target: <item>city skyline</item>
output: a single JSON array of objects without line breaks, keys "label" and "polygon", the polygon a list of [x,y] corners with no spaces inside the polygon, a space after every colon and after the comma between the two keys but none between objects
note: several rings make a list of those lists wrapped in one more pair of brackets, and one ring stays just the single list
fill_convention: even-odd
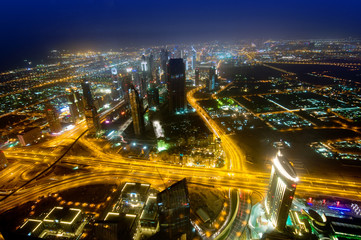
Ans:
[{"label": "city skyline", "polygon": [[225,2],[211,1],[205,3],[198,1],[184,2],[180,4],[164,1],[141,1],[136,3],[113,0],[101,1],[33,1],[15,0],[1,3],[2,13],[0,17],[1,29],[4,33],[0,50],[2,54],[0,59],[2,70],[9,69],[13,66],[23,66],[24,60],[40,63],[51,49],[88,50],[104,50],[143,46],[189,43],[197,43],[205,41],[235,41],[245,39],[295,39],[326,38],[330,39],[351,37],[360,38],[361,32],[358,26],[361,22],[361,18],[357,11],[361,6],[360,1],[352,0],[346,2],[336,1],[304,1],[292,4],[287,1],[233,1],[229,0]]},{"label": "city skyline", "polygon": [[0,3],[0,30],[2,34],[0,51],[0,239],[133,240],[241,240],[255,239],[334,240],[352,239],[361,240],[361,191],[359,170],[361,166],[361,28],[360,1],[254,1],[197,1],[47,0],[13,0]]}]

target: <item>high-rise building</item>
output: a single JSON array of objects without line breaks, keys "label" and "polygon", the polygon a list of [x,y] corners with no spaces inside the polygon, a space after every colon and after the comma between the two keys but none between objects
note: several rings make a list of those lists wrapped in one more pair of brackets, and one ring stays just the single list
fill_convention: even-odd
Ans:
[{"label": "high-rise building", "polygon": [[161,71],[162,69],[163,73],[166,73],[167,69],[167,64],[169,57],[169,52],[167,50],[163,49],[162,48],[160,55],[160,61]]},{"label": "high-rise building", "polygon": [[85,117],[88,128],[88,132],[92,134],[94,134],[100,130],[101,128],[99,118],[95,106],[93,106],[93,107],[85,109]]},{"label": "high-rise building", "polygon": [[152,87],[148,89],[147,95],[148,105],[150,108],[155,107],[157,107],[159,104],[159,92],[158,88],[154,87]]},{"label": "high-rise building", "polygon": [[209,74],[208,85],[207,87],[209,91],[213,91],[215,88],[215,87],[217,80],[216,70],[215,67],[211,67],[209,70]]},{"label": "high-rise building", "polygon": [[94,134],[99,131],[101,127],[100,126],[99,118],[98,116],[96,107],[95,107],[93,99],[89,82],[84,80],[82,83],[84,101],[85,111],[84,110],[89,133]]},{"label": "high-rise building", "polygon": [[148,65],[148,61],[146,59],[145,55],[142,55],[141,66],[141,71],[143,72],[147,72],[149,67]]},{"label": "high-rise building", "polygon": [[74,91],[75,99],[76,99],[75,103],[77,107],[79,114],[79,115],[83,115],[84,113],[84,103],[83,98],[79,92],[78,91]]},{"label": "high-rise building", "polygon": [[61,131],[62,129],[59,118],[59,116],[54,106],[49,103],[48,102],[45,106],[45,112],[47,120],[49,124],[50,130],[51,132],[55,132],[56,133]]},{"label": "high-rise building", "polygon": [[185,65],[183,59],[179,58],[177,59],[170,59],[168,65],[167,78],[168,76],[167,82],[168,88],[169,110],[174,113],[175,112],[182,111],[186,110],[186,95],[185,86],[186,88]]},{"label": "high-rise building", "polygon": [[147,74],[145,73],[143,73],[140,78],[140,82],[139,87],[141,97],[144,97],[146,95],[148,87]]},{"label": "high-rise building", "polygon": [[79,117],[79,113],[77,105],[77,100],[74,93],[73,89],[69,88],[66,89],[67,104],[68,104],[72,122],[74,122],[74,124]]},{"label": "high-rise building", "polygon": [[91,91],[90,84],[88,81],[84,80],[83,81],[81,84],[83,90],[83,94],[84,102],[85,109],[90,109],[94,106],[94,102]]},{"label": "high-rise building", "polygon": [[117,73],[118,73],[116,68],[112,68],[112,75],[113,83],[111,91],[111,95],[113,100],[116,100],[120,98],[120,90],[121,92],[120,81],[118,79]]},{"label": "high-rise building", "polygon": [[150,54],[148,57],[148,75],[149,81],[153,81],[153,77],[154,65],[154,58],[153,54]]},{"label": "high-rise building", "polygon": [[194,70],[196,67],[196,62],[197,54],[196,50],[192,47],[192,69]]},{"label": "high-rise building", "polygon": [[186,235],[186,239],[191,239],[191,229],[192,227],[190,221],[190,205],[187,184],[185,177],[184,179],[174,184],[158,194],[157,199],[159,214],[160,231],[166,234],[169,239],[176,239],[182,236]]},{"label": "high-rise building", "polygon": [[197,67],[195,70],[195,86],[199,86],[200,82],[199,81],[200,77],[199,79],[200,75],[199,70]]},{"label": "high-rise building", "polygon": [[293,199],[295,192],[298,178],[294,169],[287,159],[279,151],[277,155],[274,159],[272,167],[270,180],[269,187],[265,201],[265,205],[266,215],[276,229],[283,231],[285,227],[289,212]]},{"label": "high-rise building", "polygon": [[144,112],[142,98],[140,98],[138,93],[136,89],[135,89],[133,85],[129,90],[129,96],[131,109],[133,122],[133,126],[135,134],[139,136],[140,135],[144,133],[145,125],[144,121],[144,117],[143,110]]}]

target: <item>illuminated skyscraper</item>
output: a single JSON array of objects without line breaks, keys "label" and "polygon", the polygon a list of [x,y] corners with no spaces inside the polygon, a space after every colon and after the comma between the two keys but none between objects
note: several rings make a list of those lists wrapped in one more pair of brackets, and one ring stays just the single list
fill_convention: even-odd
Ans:
[{"label": "illuminated skyscraper", "polygon": [[196,67],[196,60],[197,54],[196,50],[192,47],[192,69],[194,70]]},{"label": "illuminated skyscraper", "polygon": [[61,131],[62,129],[59,118],[59,116],[55,108],[49,103],[48,102],[45,106],[45,112],[47,120],[49,124],[50,130],[51,132],[55,132],[56,133]]},{"label": "illuminated skyscraper", "polygon": [[186,180],[184,177],[184,179],[174,184],[163,191],[157,194],[157,198],[159,214],[160,231],[164,233],[167,237],[167,239],[176,239],[185,234],[187,239],[191,239],[190,207],[188,191]]},{"label": "illuminated skyscraper", "polygon": [[197,67],[195,70],[195,86],[199,86],[200,82],[199,81],[199,77],[200,75],[199,70]]},{"label": "illuminated skyscraper", "polygon": [[118,75],[117,77],[118,72],[116,68],[112,68],[111,70],[113,82],[113,85],[111,91],[112,99],[115,100],[120,98],[120,89],[121,91],[120,83],[118,79]]},{"label": "illuminated skyscraper", "polygon": [[185,65],[183,61],[183,59],[179,58],[177,59],[170,59],[168,65],[167,77],[168,77],[167,83],[168,87],[169,108],[170,112],[175,112],[182,111],[186,110],[186,94],[185,89],[186,83],[185,78],[186,80],[185,73]]},{"label": "illuminated skyscraper", "polygon": [[268,192],[265,201],[266,216],[272,223],[275,228],[281,231],[283,231],[285,227],[289,212],[293,199],[295,192],[298,179],[294,169],[287,159],[279,152],[273,161],[269,186]]},{"label": "illuminated skyscraper", "polygon": [[96,107],[94,106],[94,102],[92,96],[89,82],[84,80],[82,83],[84,102],[85,109],[84,111],[89,133],[94,134],[100,130],[100,125],[99,118],[98,116]]},{"label": "illuminated skyscraper", "polygon": [[139,136],[139,135],[143,134],[145,126],[144,124],[143,103],[142,98],[140,98],[138,93],[134,87],[133,85],[129,90],[129,96],[131,109],[133,122],[133,126],[135,134]]}]

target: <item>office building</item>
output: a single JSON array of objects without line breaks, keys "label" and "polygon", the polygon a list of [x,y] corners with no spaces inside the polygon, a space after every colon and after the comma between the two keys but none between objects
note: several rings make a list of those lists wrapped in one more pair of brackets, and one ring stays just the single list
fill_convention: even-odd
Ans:
[{"label": "office building", "polygon": [[94,102],[91,91],[90,83],[88,81],[84,80],[81,84],[83,91],[84,105],[85,109],[90,109],[94,106]]},{"label": "office building", "polygon": [[140,78],[140,82],[139,87],[140,92],[139,93],[141,97],[145,97],[145,96],[147,92],[148,86],[148,82],[146,73],[143,73]]},{"label": "office building", "polygon": [[120,82],[117,75],[117,70],[116,68],[112,68],[112,74],[113,84],[111,90],[111,94],[112,100],[118,100],[120,97],[121,89]]},{"label": "office building", "polygon": [[77,104],[77,100],[74,93],[73,89],[67,88],[66,91],[67,104],[68,104],[71,117],[71,121],[75,123],[78,118],[79,118],[79,114]]},{"label": "office building", "polygon": [[197,67],[195,70],[195,86],[199,86],[200,82],[199,79],[200,81],[200,75],[199,70]]},{"label": "office building", "polygon": [[17,232],[20,238],[18,239],[24,239],[20,236],[29,236],[33,237],[37,239],[55,239],[61,237],[61,239],[79,239],[87,222],[87,220],[85,216],[80,209],[75,208],[63,207],[58,206],[53,208],[49,213],[41,215],[35,219],[30,219],[26,220],[24,224],[20,226]]},{"label": "office building", "polygon": [[215,86],[217,82],[217,78],[216,71],[215,67],[211,67],[209,70],[209,77],[207,87],[209,91],[213,91],[215,88]]},{"label": "office building", "polygon": [[101,129],[100,124],[99,118],[97,112],[92,95],[90,86],[89,82],[84,80],[81,85],[82,85],[84,101],[84,110],[86,121],[88,127],[88,131],[90,134],[94,134],[100,130]]},{"label": "office building", "polygon": [[186,84],[185,69],[185,65],[182,58],[176,59],[170,59],[168,65],[167,78],[168,76],[167,82],[168,88],[169,110],[173,113],[182,111],[186,110],[186,92],[185,88]]},{"label": "office building", "polygon": [[153,108],[158,106],[159,104],[159,92],[158,88],[157,88],[153,86],[154,87],[149,88],[147,93],[147,97],[148,103],[149,108]]},{"label": "office building", "polygon": [[190,211],[190,207],[188,191],[186,180],[187,179],[183,179],[164,190],[157,195],[157,199],[159,215],[160,231],[170,239],[176,239],[184,235],[186,236],[186,239],[191,239],[191,234]]},{"label": "office building", "polygon": [[269,187],[265,200],[266,217],[270,220],[272,224],[277,230],[282,231],[284,230],[288,216],[295,192],[298,178],[294,169],[287,159],[279,151],[277,155],[274,159],[271,172]]},{"label": "office building", "polygon": [[163,74],[166,73],[167,69],[167,65],[169,57],[169,52],[167,50],[163,49],[162,49],[160,53],[160,66],[163,73]]},{"label": "office building", "polygon": [[88,131],[90,134],[94,134],[99,131],[100,131],[101,128],[99,119],[96,108],[94,106],[91,108],[85,109],[85,117],[88,129]]},{"label": "office building", "polygon": [[84,113],[84,101],[82,96],[78,91],[74,91],[75,99],[76,99],[75,103],[77,107],[79,114],[79,115],[83,115]]},{"label": "office building", "polygon": [[135,89],[133,85],[129,90],[129,98],[132,115],[134,132],[138,136],[144,133],[145,126],[144,119],[143,99],[139,97],[139,95],[136,89]]},{"label": "office building", "polygon": [[41,129],[38,127],[31,127],[33,128],[28,128],[24,130],[24,131],[17,135],[20,143],[23,146],[25,146],[35,143],[41,139],[42,135]]},{"label": "office building", "polygon": [[45,112],[46,116],[50,129],[51,132],[54,133],[60,132],[62,129],[60,122],[59,116],[54,106],[49,103],[48,102],[45,106]]},{"label": "office building", "polygon": [[196,60],[197,54],[196,50],[192,47],[192,70],[195,70],[196,68]]}]

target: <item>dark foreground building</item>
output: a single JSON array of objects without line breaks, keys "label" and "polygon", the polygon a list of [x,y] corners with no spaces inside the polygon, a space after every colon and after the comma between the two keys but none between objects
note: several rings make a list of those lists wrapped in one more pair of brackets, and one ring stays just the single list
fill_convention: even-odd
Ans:
[{"label": "dark foreground building", "polygon": [[186,179],[184,179],[174,184],[158,194],[157,199],[159,215],[160,231],[159,236],[163,236],[162,240],[163,239],[179,239],[182,235],[186,237],[186,239],[191,239],[191,229],[192,229],[190,221],[190,207],[188,191],[187,186]]},{"label": "dark foreground building", "polygon": [[186,110],[186,93],[185,88],[186,84],[185,77],[185,65],[182,58],[177,58],[179,59],[170,59],[168,65],[167,74],[168,80],[167,82],[168,88],[169,108],[170,112],[174,113],[177,112]]}]

